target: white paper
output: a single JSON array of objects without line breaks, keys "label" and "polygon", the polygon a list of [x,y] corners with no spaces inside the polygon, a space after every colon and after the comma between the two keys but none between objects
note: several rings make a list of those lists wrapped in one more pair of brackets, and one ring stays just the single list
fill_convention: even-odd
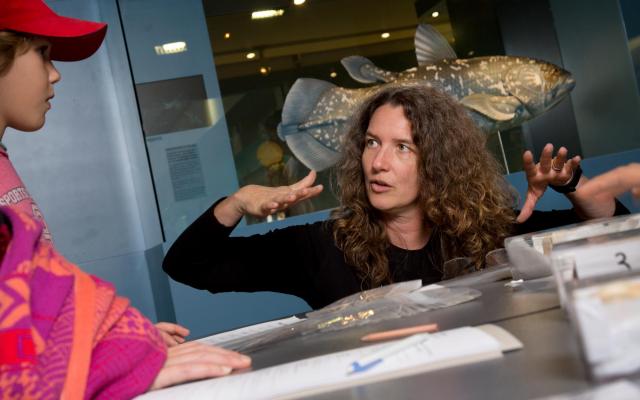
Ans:
[{"label": "white paper", "polygon": [[593,374],[598,378],[602,378],[630,374],[640,371],[640,278],[631,278],[624,280],[618,280],[578,289],[573,292],[574,310],[579,327],[586,359],[589,363]]},{"label": "white paper", "polygon": [[636,236],[613,240],[608,240],[601,243],[590,243],[572,248],[567,249],[557,253],[563,257],[574,257],[577,276],[581,279],[593,277],[601,275],[636,270],[640,270],[640,236]]},{"label": "white paper", "polygon": [[295,323],[301,321],[301,319],[297,317],[294,316],[274,321],[270,321],[241,328],[234,330],[213,335],[196,340],[196,341],[211,345],[220,346],[224,347],[224,343],[234,340],[240,339],[255,334],[267,332],[277,328]]},{"label": "white paper", "polygon": [[368,382],[415,374],[431,370],[501,357],[501,343],[491,335],[477,328],[465,327],[426,335],[424,340],[405,350],[385,359],[382,363],[367,371],[349,375],[347,371],[352,362],[390,345],[391,343],[379,344],[302,360],[260,370],[219,378],[195,382],[145,394],[139,399],[178,399],[182,398],[195,399],[266,399],[299,397],[357,385]]}]

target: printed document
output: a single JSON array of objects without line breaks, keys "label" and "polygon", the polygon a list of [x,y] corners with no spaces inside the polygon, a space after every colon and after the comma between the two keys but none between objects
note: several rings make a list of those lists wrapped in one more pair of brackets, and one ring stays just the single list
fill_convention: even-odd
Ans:
[{"label": "printed document", "polygon": [[290,399],[378,381],[502,357],[502,352],[521,348],[522,344],[514,337],[500,327],[493,325],[484,325],[479,327],[466,327],[425,335],[423,340],[416,342],[412,346],[386,358],[373,368],[357,373],[349,372],[349,367],[355,361],[381,351],[386,346],[393,346],[395,342],[378,344],[301,360],[255,371],[189,383],[157,391],[149,392],[138,398],[143,400],[184,398],[193,399]]}]

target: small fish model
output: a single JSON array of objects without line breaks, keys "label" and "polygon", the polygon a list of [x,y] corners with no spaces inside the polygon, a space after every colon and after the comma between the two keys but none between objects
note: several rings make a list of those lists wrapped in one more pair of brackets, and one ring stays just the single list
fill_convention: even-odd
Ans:
[{"label": "small fish model", "polygon": [[459,59],[444,37],[430,25],[419,25],[415,38],[416,53],[418,66],[401,72],[387,71],[377,67],[369,60],[360,56],[345,57],[341,62],[352,78],[359,82],[378,85],[355,89],[342,88],[325,81],[309,78],[299,78],[290,89],[284,103],[281,122],[278,126],[278,134],[287,144],[295,156],[309,168],[320,171],[333,165],[338,160],[341,146],[341,139],[350,118],[366,98],[389,85],[425,86],[438,88],[456,99],[467,108],[471,116],[481,129],[487,133],[508,129],[545,112],[566,97],[576,84],[570,73],[550,63],[530,58],[509,56],[494,56]]}]

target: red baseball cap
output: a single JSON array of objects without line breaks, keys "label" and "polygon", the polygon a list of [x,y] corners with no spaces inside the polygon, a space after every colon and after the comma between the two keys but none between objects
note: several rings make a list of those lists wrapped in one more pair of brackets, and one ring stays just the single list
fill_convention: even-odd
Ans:
[{"label": "red baseball cap", "polygon": [[84,59],[90,56],[99,48],[106,34],[107,24],[88,21],[60,16],[54,12],[41,0],[0,0],[0,30],[8,30],[23,34],[42,37],[51,42],[51,59],[61,61],[75,61]]}]

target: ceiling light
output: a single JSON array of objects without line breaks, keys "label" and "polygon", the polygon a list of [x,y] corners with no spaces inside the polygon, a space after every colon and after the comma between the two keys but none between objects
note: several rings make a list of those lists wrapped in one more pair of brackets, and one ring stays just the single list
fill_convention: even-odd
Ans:
[{"label": "ceiling light", "polygon": [[224,39],[230,39],[231,35],[229,32],[225,32],[227,33],[224,33]]},{"label": "ceiling light", "polygon": [[303,4],[307,1],[305,0],[293,0],[293,4],[298,6]]},{"label": "ceiling light", "polygon": [[254,59],[256,57],[256,53],[252,52],[250,52],[246,54],[246,58],[249,59]]},{"label": "ceiling light", "polygon": [[284,9],[270,9],[272,10],[268,10],[256,11],[252,12],[251,17],[253,19],[262,19],[275,17],[284,15]]},{"label": "ceiling light", "polygon": [[268,75],[270,73],[271,69],[270,67],[261,66],[259,70],[262,75]]},{"label": "ceiling light", "polygon": [[390,37],[390,33],[389,32],[385,32],[381,34],[381,38],[386,39]]},{"label": "ceiling light", "polygon": [[437,18],[439,16],[439,12],[438,11],[434,11],[432,14],[433,19],[434,18]]},{"label": "ceiling light", "polygon": [[182,41],[177,42],[167,43],[166,44],[154,46],[155,51],[157,55],[162,55],[173,54],[187,51],[187,47],[186,42]]},{"label": "ceiling light", "polygon": [[337,73],[334,71],[333,70],[330,74],[331,79],[332,78],[336,78],[337,77]]}]

